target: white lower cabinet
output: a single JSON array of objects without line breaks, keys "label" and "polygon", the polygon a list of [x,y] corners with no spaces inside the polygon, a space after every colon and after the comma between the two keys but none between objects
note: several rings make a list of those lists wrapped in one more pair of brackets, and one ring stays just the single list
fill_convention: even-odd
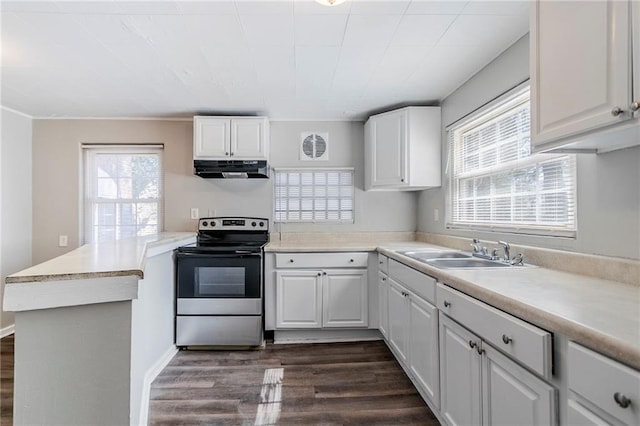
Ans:
[{"label": "white lower cabinet", "polygon": [[553,387],[503,355],[472,332],[466,329],[444,314],[440,313],[441,413],[449,425],[526,425],[557,424],[556,391]]},{"label": "white lower cabinet", "polygon": [[378,292],[379,314],[379,330],[385,339],[389,338],[388,337],[389,317],[388,312],[389,283],[387,275],[379,271],[378,276]]},{"label": "white lower cabinet", "polygon": [[389,277],[388,294],[388,341],[403,364],[408,368],[410,375],[414,382],[437,408],[439,405],[438,326],[437,308],[408,290],[393,279]]},{"label": "white lower cabinet", "polygon": [[284,270],[276,272],[276,327],[284,329],[304,328],[366,327],[368,323],[368,314],[367,271],[360,269],[346,270]]}]

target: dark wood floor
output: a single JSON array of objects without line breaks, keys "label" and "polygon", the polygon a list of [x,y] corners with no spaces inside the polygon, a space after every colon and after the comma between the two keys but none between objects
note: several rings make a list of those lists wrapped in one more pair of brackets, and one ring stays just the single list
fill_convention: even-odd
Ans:
[{"label": "dark wood floor", "polygon": [[149,419],[151,424],[268,425],[433,425],[439,424],[384,343],[376,342],[291,345],[269,345],[261,351],[180,351],[152,384]]},{"label": "dark wood floor", "polygon": [[13,424],[13,400],[14,366],[14,335],[10,335],[0,340],[0,425],[5,426],[9,426]]},{"label": "dark wood floor", "polygon": [[[439,424],[383,342],[346,343],[294,345],[268,345],[264,351],[180,351],[152,384],[149,421],[154,425],[174,424],[229,425],[435,425]],[[13,403],[14,336],[0,339],[0,424],[5,426],[13,425]]]}]

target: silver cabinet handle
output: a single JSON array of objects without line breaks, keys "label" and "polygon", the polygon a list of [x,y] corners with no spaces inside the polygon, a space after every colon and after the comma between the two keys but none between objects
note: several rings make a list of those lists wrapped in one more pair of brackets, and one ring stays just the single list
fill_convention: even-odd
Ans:
[{"label": "silver cabinet handle", "polygon": [[294,259],[289,259],[290,264],[291,263],[294,263]]},{"label": "silver cabinet handle", "polygon": [[319,271],[317,274],[317,276],[321,276],[322,275]]},{"label": "silver cabinet handle", "polygon": [[639,110],[640,110],[640,101],[635,101],[631,103],[630,107],[631,111],[635,112]]},{"label": "silver cabinet handle", "polygon": [[229,156],[229,152],[225,152],[225,155],[228,156]]},{"label": "silver cabinet handle", "polygon": [[323,275],[327,275],[327,273],[323,271],[322,273]]},{"label": "silver cabinet handle", "polygon": [[502,337],[502,341],[506,344],[507,344],[511,343],[513,339],[509,337],[505,334],[503,334]]},{"label": "silver cabinet handle", "polygon": [[385,263],[383,261],[379,261],[379,264],[383,265],[381,264]]},{"label": "silver cabinet handle", "polygon": [[471,349],[476,348],[478,346],[476,342],[472,340],[468,340],[470,341],[468,342]]},{"label": "silver cabinet handle", "polygon": [[476,350],[479,355],[483,355],[481,354],[485,353],[485,350],[483,349],[478,345],[477,344],[476,349]]},{"label": "silver cabinet handle", "polygon": [[451,305],[451,303],[446,300],[445,299],[443,303],[444,307],[450,307]]},{"label": "silver cabinet handle", "polygon": [[349,262],[352,263],[354,262],[354,259],[350,259]]},{"label": "silver cabinet handle", "polygon": [[611,114],[615,117],[616,117],[624,113],[624,110],[619,107],[614,107],[611,112]]},{"label": "silver cabinet handle", "polygon": [[617,404],[622,408],[626,408],[630,406],[631,404],[631,400],[623,394],[619,393],[621,392],[616,392],[614,395],[614,399]]},{"label": "silver cabinet handle", "polygon": [[234,153],[232,152],[231,151],[230,156],[234,156]]},{"label": "silver cabinet handle", "polygon": [[386,278],[384,277],[382,277],[382,281],[386,281]]}]

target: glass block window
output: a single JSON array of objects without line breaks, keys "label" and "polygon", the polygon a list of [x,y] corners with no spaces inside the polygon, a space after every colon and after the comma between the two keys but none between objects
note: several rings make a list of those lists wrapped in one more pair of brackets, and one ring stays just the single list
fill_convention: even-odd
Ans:
[{"label": "glass block window", "polygon": [[450,149],[447,223],[450,228],[467,228],[547,235],[574,236],[576,229],[576,163],[574,154],[532,154],[530,150],[530,116],[529,87],[516,90],[458,124],[448,129],[448,142]]},{"label": "glass block window", "polygon": [[83,145],[84,169],[84,243],[99,242],[156,234],[160,231],[162,215],[162,146],[119,146]]},{"label": "glass block window", "polygon": [[274,221],[279,222],[345,222],[354,223],[354,169],[276,169],[275,173],[274,204]]}]

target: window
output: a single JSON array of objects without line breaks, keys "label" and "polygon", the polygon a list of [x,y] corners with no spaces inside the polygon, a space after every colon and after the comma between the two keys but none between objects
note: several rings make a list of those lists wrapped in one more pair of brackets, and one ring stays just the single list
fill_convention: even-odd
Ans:
[{"label": "window", "polygon": [[450,151],[448,205],[448,226],[455,228],[468,228],[547,235],[574,236],[576,228],[576,176],[575,155],[567,154],[530,154],[530,119],[529,86],[513,91],[462,122],[448,129],[448,140]]},{"label": "window", "polygon": [[117,146],[83,145],[84,167],[84,243],[106,241],[155,234],[161,229],[162,205],[162,146]]},{"label": "window", "polygon": [[280,169],[275,171],[275,212],[274,217],[276,222],[354,222],[354,198],[353,169],[303,169],[291,170]]}]

